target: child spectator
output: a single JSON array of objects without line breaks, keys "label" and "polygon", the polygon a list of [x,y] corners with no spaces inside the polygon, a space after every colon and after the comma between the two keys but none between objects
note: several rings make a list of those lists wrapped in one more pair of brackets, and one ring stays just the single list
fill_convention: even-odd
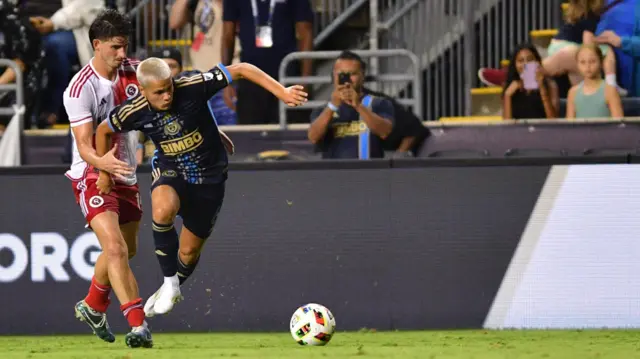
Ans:
[{"label": "child spectator", "polygon": [[599,47],[592,45],[583,45],[578,51],[576,58],[579,71],[583,78],[583,82],[573,87],[569,92],[567,102],[567,112],[566,116],[568,119],[577,118],[606,118],[610,117],[619,118],[623,116],[623,111],[620,97],[615,87],[605,82],[601,75],[603,63],[603,54]]},{"label": "child spectator", "polygon": [[509,64],[507,79],[503,88],[503,119],[539,119],[544,118],[551,119],[556,118],[559,106],[559,94],[557,85],[552,79],[546,76],[541,64],[540,54],[532,44],[526,44],[520,46],[514,51]]}]

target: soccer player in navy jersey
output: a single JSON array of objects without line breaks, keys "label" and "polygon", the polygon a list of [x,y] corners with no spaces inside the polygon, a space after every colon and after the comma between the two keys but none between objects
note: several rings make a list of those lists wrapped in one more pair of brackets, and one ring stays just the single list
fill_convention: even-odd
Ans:
[{"label": "soccer player in navy jersey", "polygon": [[[140,94],[112,110],[106,120],[98,127],[96,137],[96,149],[99,154],[108,154],[111,134],[139,130],[153,141],[158,151],[152,162],[152,224],[156,255],[164,276],[164,283],[148,300],[144,307],[146,317],[168,313],[182,298],[180,286],[193,272],[199,260],[202,248],[213,229],[224,198],[228,164],[227,150],[232,153],[233,145],[227,136],[219,130],[207,104],[211,97],[237,79],[243,78],[263,87],[289,106],[298,106],[307,101],[307,95],[299,85],[286,88],[254,65],[240,63],[226,67],[221,64],[206,72],[187,72],[172,80],[170,68],[159,58],[149,58],[138,65],[137,76],[140,86]],[[98,185],[104,193],[109,191],[113,183],[112,176],[106,172],[101,172]],[[173,222],[178,214],[184,220],[179,239]]]}]

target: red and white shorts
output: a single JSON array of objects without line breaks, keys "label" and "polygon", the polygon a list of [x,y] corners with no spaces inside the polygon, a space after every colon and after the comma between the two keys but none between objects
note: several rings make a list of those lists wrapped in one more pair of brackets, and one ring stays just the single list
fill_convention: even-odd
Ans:
[{"label": "red and white shorts", "polygon": [[142,209],[138,185],[128,186],[116,182],[109,194],[101,195],[99,190],[96,185],[96,179],[84,179],[84,180],[72,182],[75,198],[80,207],[88,225],[96,215],[108,211],[112,211],[119,215],[119,224],[123,224],[140,221],[142,217]]}]

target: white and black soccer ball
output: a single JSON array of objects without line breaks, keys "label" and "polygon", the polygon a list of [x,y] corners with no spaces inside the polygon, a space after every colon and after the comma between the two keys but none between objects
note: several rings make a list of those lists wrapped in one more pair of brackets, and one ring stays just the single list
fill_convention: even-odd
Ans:
[{"label": "white and black soccer ball", "polygon": [[329,309],[320,304],[310,303],[298,308],[293,314],[290,323],[290,331],[292,336],[297,343],[301,345],[322,346],[327,344],[331,339],[335,333],[336,323],[335,318]]}]

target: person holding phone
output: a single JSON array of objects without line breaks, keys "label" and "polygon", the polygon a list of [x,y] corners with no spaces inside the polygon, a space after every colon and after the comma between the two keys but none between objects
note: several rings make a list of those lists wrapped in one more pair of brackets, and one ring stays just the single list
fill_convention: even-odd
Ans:
[{"label": "person holding phone", "polygon": [[507,80],[503,88],[503,118],[507,120],[516,119],[550,119],[557,118],[559,105],[559,92],[556,83],[546,75],[541,65],[541,56],[535,47],[530,44],[523,44],[514,51],[509,64]]},{"label": "person holding phone", "polygon": [[359,55],[349,51],[345,51],[338,57],[333,70],[334,91],[327,105],[313,111],[311,115],[311,124],[308,131],[308,139],[316,145],[323,158],[344,159],[361,159],[380,158],[384,157],[383,140],[391,134],[394,123],[394,111],[393,104],[386,98],[364,94],[363,87],[365,77],[366,65]]}]

